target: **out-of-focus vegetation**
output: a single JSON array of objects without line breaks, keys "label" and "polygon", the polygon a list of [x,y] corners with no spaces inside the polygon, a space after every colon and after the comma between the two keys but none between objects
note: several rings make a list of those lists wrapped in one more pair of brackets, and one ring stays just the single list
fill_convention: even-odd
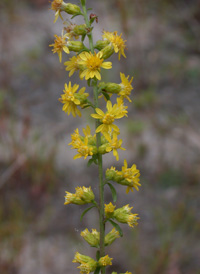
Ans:
[{"label": "out-of-focus vegetation", "polygon": [[[134,209],[139,213],[141,219],[137,228],[132,231],[127,230],[127,237],[123,243],[111,247],[116,253],[114,257],[120,256],[124,262],[123,266],[113,262],[114,268],[118,267],[118,272],[124,272],[124,266],[139,274],[199,274],[200,264],[199,260],[200,248],[199,244],[200,228],[200,204],[199,200],[200,182],[200,94],[199,90],[200,78],[200,6],[198,0],[148,0],[125,0],[95,1],[87,0],[99,17],[99,29],[110,27],[109,31],[119,30],[127,40],[127,57],[120,68],[114,56],[112,60],[116,75],[105,74],[106,80],[119,81],[119,72],[134,76],[134,88],[132,102],[129,106],[129,121],[121,126],[125,137],[126,157],[129,163],[137,163],[142,175],[142,187],[139,193],[131,193],[123,198],[127,201],[136,200]],[[77,119],[75,123],[63,114],[58,99],[62,91],[64,83],[68,80],[63,66],[58,63],[57,56],[52,54],[49,46],[57,29],[53,21],[54,17],[53,12],[48,10],[48,0],[37,0],[22,1],[2,0],[0,4],[0,72],[0,236],[0,273],[4,274],[61,273],[78,271],[69,267],[68,260],[72,260],[67,251],[72,240],[81,248],[79,241],[80,230],[85,228],[85,223],[92,228],[95,217],[90,220],[85,219],[79,228],[79,217],[74,207],[66,208],[63,204],[64,191],[72,189],[82,180],[87,184],[96,183],[95,171],[89,175],[84,162],[78,160],[72,163],[67,141],[74,128],[80,125],[81,120]]]}]

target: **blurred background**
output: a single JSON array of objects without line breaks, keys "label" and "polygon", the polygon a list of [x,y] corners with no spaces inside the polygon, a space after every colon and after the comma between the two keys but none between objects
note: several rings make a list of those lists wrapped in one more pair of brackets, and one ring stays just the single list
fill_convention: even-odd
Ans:
[{"label": "blurred background", "polygon": [[[100,39],[103,29],[110,31],[118,31],[127,42],[126,59],[118,60],[117,55],[110,57],[113,64],[113,71],[103,71],[104,80],[120,83],[119,72],[134,76],[133,84],[132,103],[129,103],[129,115],[119,123],[123,145],[128,150],[120,152],[119,162],[111,155],[105,155],[104,169],[113,165],[120,169],[125,157],[130,167],[134,162],[141,171],[141,187],[139,192],[125,194],[125,187],[116,186],[118,193],[118,207],[129,203],[140,217],[139,225],[134,230],[123,224],[124,236],[107,248],[107,252],[114,259],[109,271],[125,272],[129,270],[136,274],[200,274],[200,268],[200,126],[200,0],[123,0],[97,1],[87,0],[88,6],[98,15],[99,23],[95,25],[95,40]],[[80,232],[86,228],[98,228],[95,211],[91,210],[80,223],[80,215],[85,208],[73,205],[63,206],[65,191],[74,192],[74,188],[79,185],[92,186],[95,192],[97,187],[97,171],[95,167],[87,169],[84,159],[72,160],[75,153],[68,145],[71,133],[78,127],[79,129],[91,122],[86,108],[82,119],[69,117],[62,110],[62,105],[58,100],[65,84],[69,79],[63,64],[59,63],[57,54],[53,54],[49,45],[53,43],[54,34],[60,35],[63,25],[60,19],[53,25],[54,13],[48,0],[1,0],[0,7],[0,172],[0,274],[43,274],[80,273],[72,261],[75,251],[93,256],[95,251],[81,239]],[[75,84],[78,80],[78,73],[70,79]],[[111,194],[107,188],[106,201],[111,200]],[[77,17],[77,23],[83,22]]]}]

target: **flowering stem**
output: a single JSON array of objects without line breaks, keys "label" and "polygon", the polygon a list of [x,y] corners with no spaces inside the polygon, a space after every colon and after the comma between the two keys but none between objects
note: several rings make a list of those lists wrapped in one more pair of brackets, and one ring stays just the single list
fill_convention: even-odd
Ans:
[{"label": "flowering stem", "polygon": [[[105,255],[105,245],[104,240],[105,236],[105,232],[104,211],[104,192],[103,171],[103,163],[102,154],[98,153],[98,162],[99,182],[99,215],[100,235],[100,257],[106,256]],[[93,87],[94,101],[95,108],[98,108],[99,104],[98,99],[98,93],[97,80],[95,77],[92,83]],[[87,28],[90,29],[91,27],[89,20],[88,21],[87,10],[84,1],[81,1],[82,4],[83,14]],[[90,49],[93,54],[94,54],[94,47],[92,34],[91,32],[87,34],[89,41]],[[96,139],[97,149],[101,144],[101,133],[97,133],[96,135]],[[105,267],[101,267],[101,274],[105,274]],[[96,120],[96,129],[100,124],[99,120]]]}]

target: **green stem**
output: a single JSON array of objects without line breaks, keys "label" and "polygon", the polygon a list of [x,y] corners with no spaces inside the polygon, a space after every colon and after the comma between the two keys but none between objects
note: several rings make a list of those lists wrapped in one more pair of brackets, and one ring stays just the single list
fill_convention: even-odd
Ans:
[{"label": "green stem", "polygon": [[[100,235],[100,257],[106,256],[105,255],[105,245],[104,241],[105,235],[105,225],[104,218],[105,220],[104,213],[104,192],[103,171],[103,163],[102,154],[98,153],[98,162],[99,182],[99,215]],[[95,108],[98,108],[99,104],[98,99],[98,95],[97,78],[93,79],[93,84],[94,104]],[[90,30],[91,26],[91,25],[88,19],[87,10],[85,5],[85,1],[81,1],[82,4],[83,14],[85,21],[86,25]],[[93,54],[94,54],[94,50],[93,37],[91,32],[87,34],[89,41],[90,49]],[[97,149],[101,144],[101,133],[97,133],[96,137]],[[101,274],[105,274],[105,268],[104,266],[101,270]],[[100,122],[99,120],[96,120],[96,128],[99,126]]]}]

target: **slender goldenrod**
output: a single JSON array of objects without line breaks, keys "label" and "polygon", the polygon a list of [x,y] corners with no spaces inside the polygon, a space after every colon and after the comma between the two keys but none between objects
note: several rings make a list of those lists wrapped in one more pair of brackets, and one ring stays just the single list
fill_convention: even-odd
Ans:
[{"label": "slender goldenrod", "polygon": [[[61,36],[55,35],[54,43],[51,45],[53,53],[58,53],[59,61],[62,62],[62,55],[65,54],[75,53],[64,64],[70,77],[76,72],[79,76],[80,80],[87,81],[87,88],[83,87],[79,89],[79,85],[70,81],[64,85],[64,89],[59,100],[63,105],[62,110],[69,115],[77,116],[81,117],[81,113],[86,108],[91,108],[93,112],[91,115],[95,125],[95,132],[91,133],[90,125],[82,129],[83,133],[81,136],[78,128],[72,133],[70,145],[72,149],[76,149],[77,153],[73,159],[83,158],[88,160],[88,166],[93,165],[97,165],[99,174],[99,196],[97,200],[92,190],[93,184],[89,187],[81,186],[77,187],[75,193],[66,192],[65,201],[64,205],[73,204],[80,205],[87,204],[91,204],[82,214],[81,219],[92,207],[97,209],[99,216],[99,231],[93,228],[91,233],[87,228],[80,233],[84,240],[92,247],[97,247],[96,258],[92,258],[88,256],[76,252],[73,262],[78,263],[81,274],[87,274],[92,272],[95,274],[101,273],[102,274],[106,273],[106,267],[112,265],[113,258],[109,257],[105,250],[105,246],[111,245],[114,241],[123,235],[122,230],[118,223],[122,223],[127,224],[131,227],[136,226],[139,218],[137,213],[132,213],[132,208],[128,204],[118,209],[116,203],[117,199],[116,190],[114,186],[115,183],[126,186],[126,193],[134,189],[138,190],[140,185],[139,181],[140,173],[135,164],[128,168],[128,164],[125,159],[121,171],[119,171],[114,167],[107,168],[105,175],[103,169],[103,155],[112,152],[118,162],[119,158],[118,149],[126,150],[122,147],[122,139],[118,138],[121,129],[116,125],[115,121],[127,117],[128,112],[126,103],[131,101],[131,96],[133,76],[129,81],[129,76],[125,76],[125,73],[120,73],[121,83],[102,82],[102,69],[112,69],[112,62],[106,60],[112,55],[117,53],[119,61],[122,55],[125,58],[126,41],[122,39],[122,34],[118,35],[117,31],[111,32],[107,31],[103,31],[102,37],[94,43],[93,39],[94,23],[99,21],[97,15],[93,13],[89,15],[86,6],[86,0],[81,0],[79,5],[75,5],[71,3],[66,3],[62,0],[53,0],[51,4],[51,8],[55,13],[55,23],[59,16],[64,22]],[[63,12],[72,15],[71,20],[77,16],[82,16],[84,21],[81,25],[65,22],[62,16]],[[104,198],[104,190],[105,185],[109,185],[112,195],[113,201],[105,205]],[[105,228],[109,222],[114,227],[105,236]],[[90,46],[86,46],[85,41],[87,37]],[[103,111],[99,106],[104,104]],[[128,271],[123,274],[132,274]],[[92,90],[91,95],[88,89]],[[112,272],[112,274],[117,274],[117,272]],[[115,94],[111,100],[111,96]]]}]

